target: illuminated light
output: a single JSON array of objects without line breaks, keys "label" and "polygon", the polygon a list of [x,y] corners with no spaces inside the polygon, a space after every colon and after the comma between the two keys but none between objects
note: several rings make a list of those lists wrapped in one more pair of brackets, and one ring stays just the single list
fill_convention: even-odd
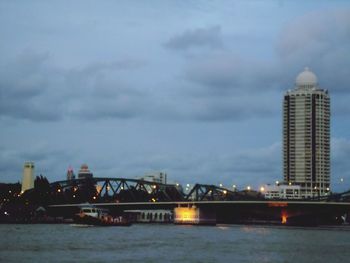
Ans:
[{"label": "illuminated light", "polygon": [[157,186],[155,185],[152,186],[155,190]]},{"label": "illuminated light", "polygon": [[330,188],[328,187],[325,189],[328,191],[330,191]]},{"label": "illuminated light", "polygon": [[289,183],[290,187],[292,184],[290,181]]},{"label": "illuminated light", "polygon": [[250,191],[251,189],[251,187],[249,186],[247,186],[247,190]]},{"label": "illuminated light", "polygon": [[277,186],[279,183],[278,179],[275,183],[276,183]]},{"label": "illuminated light", "polygon": [[286,224],[287,222],[287,215],[283,214],[282,215],[281,222],[282,224]]},{"label": "illuminated light", "polygon": [[61,189],[58,189],[57,192],[60,193],[61,191]]},{"label": "illuminated light", "polygon": [[209,193],[210,195],[212,192],[212,190],[210,190]]},{"label": "illuminated light", "polygon": [[110,190],[110,186],[108,186],[106,188],[108,192]]},{"label": "illuminated light", "polygon": [[153,201],[151,202],[156,202],[156,199],[154,198],[150,199]]},{"label": "illuminated light", "polygon": [[174,210],[175,217],[175,221],[179,223],[194,223],[197,221],[198,221],[199,216],[198,211],[200,211],[196,208],[192,207],[176,207]]},{"label": "illuminated light", "polygon": [[223,184],[220,183],[219,186],[222,187],[223,187]]},{"label": "illuminated light", "polygon": [[226,189],[225,191],[224,189],[223,192],[226,196],[227,192]]},{"label": "illuminated light", "polygon": [[125,187],[121,186],[121,190],[124,190],[124,188]]},{"label": "illuminated light", "polygon": [[102,186],[100,185],[96,185],[96,190],[98,194],[102,191]]},{"label": "illuminated light", "polygon": [[234,188],[236,188],[236,185],[231,186]]},{"label": "illuminated light", "polygon": [[344,180],[344,178],[341,178],[340,181],[343,182]]},{"label": "illuminated light", "polygon": [[179,183],[176,183],[177,188],[179,185]]},{"label": "illuminated light", "polygon": [[9,193],[11,193],[11,190],[9,190]]},{"label": "illuminated light", "polygon": [[185,185],[188,187],[190,187],[190,184]]},{"label": "illuminated light", "polygon": [[265,188],[264,187],[260,187],[260,191],[263,192],[265,191]]},{"label": "illuminated light", "polygon": [[96,196],[93,196],[93,199],[96,200]]},{"label": "illuminated light", "polygon": [[316,191],[317,187],[317,186],[315,186],[314,188]]},{"label": "illuminated light", "polygon": [[77,196],[73,195],[73,199],[74,198]]},{"label": "illuminated light", "polygon": [[78,188],[76,187],[74,187],[73,191],[74,189],[74,192],[76,192]]}]

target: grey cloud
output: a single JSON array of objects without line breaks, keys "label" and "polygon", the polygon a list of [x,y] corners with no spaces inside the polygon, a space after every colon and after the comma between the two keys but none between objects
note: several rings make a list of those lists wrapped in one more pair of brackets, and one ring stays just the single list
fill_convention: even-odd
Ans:
[{"label": "grey cloud", "polygon": [[[343,96],[349,93],[350,57],[350,9],[330,10],[311,13],[298,18],[282,29],[276,45],[276,60],[261,60],[247,56],[239,56],[229,50],[213,51],[209,50],[199,56],[188,59],[184,72],[184,79],[193,85],[182,92],[201,98],[209,104],[204,110],[196,114],[198,118],[211,120],[218,119],[224,120],[233,119],[237,116],[244,118],[249,118],[255,116],[268,116],[280,112],[280,108],[267,103],[261,103],[260,99],[255,99],[252,107],[248,107],[250,100],[248,95],[252,98],[257,98],[256,95],[263,96],[266,92],[270,95],[275,94],[271,98],[276,99],[278,94],[282,97],[282,92],[294,87],[295,76],[308,65],[318,76],[321,88],[328,88],[333,95],[341,91]],[[218,97],[224,100],[228,97],[239,99],[241,103],[233,101],[232,105],[224,104],[215,106],[208,106],[215,105]],[[345,114],[349,112],[349,108],[343,102],[334,108],[337,112]],[[194,112],[197,106],[193,106]]]},{"label": "grey cloud", "polygon": [[180,50],[186,50],[192,48],[204,47],[208,47],[214,49],[219,49],[223,47],[221,27],[217,25],[212,27],[204,28],[200,28],[192,30],[188,30],[179,35],[174,36],[165,43],[164,46],[171,49]]},{"label": "grey cloud", "polygon": [[144,66],[145,62],[137,60],[128,59],[103,63],[92,63],[80,69],[63,69],[58,67],[53,64],[48,53],[37,53],[27,49],[10,63],[0,65],[3,69],[0,73],[0,118],[25,119],[35,121],[56,121],[66,117],[75,116],[95,119],[104,117],[125,118],[129,118],[134,116],[138,105],[142,105],[141,98],[145,98],[145,94],[141,92],[129,85],[118,80],[121,71],[125,71],[134,70]]},{"label": "grey cloud", "polygon": [[[133,87],[130,85],[120,80],[116,79],[109,80],[107,77],[99,75],[91,79],[90,83],[86,83],[85,86],[79,85],[81,93],[78,100],[72,100],[71,106],[69,110],[70,115],[85,119],[93,119],[91,120],[114,118],[127,119],[147,115],[148,111],[152,108],[151,98],[149,93],[143,91]],[[81,81],[85,82],[86,78]]]},{"label": "grey cloud", "polygon": [[272,74],[274,65],[272,65],[263,61],[254,60],[250,60],[246,58],[235,55],[230,52],[221,52],[223,53],[208,54],[202,59],[195,60],[194,62],[190,63],[185,72],[185,77],[189,80],[211,88],[219,93],[226,94],[224,93],[225,89],[240,93],[241,92],[245,93],[251,90],[260,89],[262,85],[268,85],[268,87],[264,86],[265,89],[271,88],[274,83],[270,80],[274,80]]},{"label": "grey cloud", "polygon": [[142,106],[139,101],[134,98],[122,95],[120,98],[116,98],[100,100],[83,100],[79,102],[80,106],[76,108],[72,113],[75,116],[85,119],[94,120],[99,119],[118,118],[123,119],[127,119],[143,115],[142,114]]},{"label": "grey cloud", "polygon": [[46,62],[48,58],[48,54],[34,53],[30,50],[26,50],[10,63],[5,63],[1,64],[0,79],[0,95],[2,96],[6,95],[10,97],[23,97],[30,98],[35,96],[41,93],[46,87],[47,79],[43,75],[38,73],[39,71],[43,69]]},{"label": "grey cloud", "polygon": [[82,69],[81,72],[85,74],[95,74],[98,72],[108,70],[126,70],[137,69],[141,67],[144,67],[146,63],[145,61],[130,59],[123,59],[125,60],[118,61],[99,63],[94,63]]},{"label": "grey cloud", "polygon": [[56,120],[60,118],[59,107],[53,109],[48,102],[52,102],[50,98],[45,96],[45,94],[49,93],[51,72],[46,68],[49,57],[48,53],[36,53],[29,50],[26,50],[10,63],[4,64],[1,65],[0,80],[0,117],[6,117],[24,119],[29,119],[39,121],[45,121]]},{"label": "grey cloud", "polygon": [[328,89],[332,92],[340,92],[345,93],[349,91],[350,82],[348,77],[350,73],[350,9],[347,8],[343,9],[337,9],[310,13],[292,22],[282,30],[279,41],[277,45],[277,51],[280,57],[280,64],[291,72],[297,72],[305,66],[310,66],[319,77],[319,81],[321,86]]},{"label": "grey cloud", "polygon": [[187,117],[192,120],[203,121],[238,121],[254,117],[267,117],[272,115],[276,112],[275,105],[271,106],[271,104],[266,101],[266,98],[260,98],[260,100],[253,98],[249,98],[249,96],[241,96],[235,97],[227,96],[229,97],[209,98],[196,98],[189,101],[193,101],[192,106],[188,109],[188,113]]},{"label": "grey cloud", "polygon": [[204,58],[198,58],[191,62],[189,64],[185,70],[184,77],[189,83],[186,88],[181,90],[184,100],[189,105],[188,112],[195,120],[208,121],[241,120],[253,117],[263,117],[270,116],[279,112],[279,104],[271,104],[271,93],[265,91],[277,91],[277,80],[273,73],[272,66],[261,61],[249,61],[226,51],[213,54],[209,54]]}]

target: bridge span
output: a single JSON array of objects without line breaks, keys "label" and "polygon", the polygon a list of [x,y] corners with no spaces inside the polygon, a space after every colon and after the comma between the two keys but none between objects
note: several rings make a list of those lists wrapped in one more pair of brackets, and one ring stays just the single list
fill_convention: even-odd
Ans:
[{"label": "bridge span", "polygon": [[311,222],[316,224],[331,223],[340,223],[350,212],[350,191],[344,193],[325,196],[304,200],[267,200],[261,193],[250,190],[239,191],[206,184],[195,184],[189,192],[184,193],[180,185],[174,184],[164,184],[135,179],[118,178],[94,177],[95,178],[78,179],[54,182],[48,185],[39,186],[24,193],[22,197],[25,202],[44,205],[52,215],[69,217],[77,213],[82,204],[87,203],[100,207],[108,208],[113,214],[120,214],[127,210],[145,210],[166,209],[172,211],[177,207],[197,207],[202,210],[216,215],[217,223],[242,223],[263,221],[296,223],[301,222]]},{"label": "bridge span", "polygon": [[[217,223],[278,223],[276,224],[285,223],[293,225],[309,225],[338,224],[343,223],[347,215],[350,211],[350,202],[330,202],[308,201],[278,201],[241,200],[237,201],[183,201],[161,202],[139,202],[117,203],[95,203],[94,206],[108,208],[114,214],[119,214],[129,210],[150,210],[165,209],[173,211],[174,207],[196,207],[202,210],[216,215]],[[57,215],[76,213],[81,204],[63,204],[61,205],[52,205],[48,208]]]}]

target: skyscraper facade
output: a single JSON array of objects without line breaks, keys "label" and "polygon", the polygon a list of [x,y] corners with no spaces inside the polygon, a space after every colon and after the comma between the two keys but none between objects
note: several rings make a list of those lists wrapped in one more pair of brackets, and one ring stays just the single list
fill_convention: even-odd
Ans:
[{"label": "skyscraper facade", "polygon": [[315,197],[327,194],[330,189],[330,98],[327,90],[319,88],[316,75],[307,68],[297,76],[294,90],[288,90],[284,97],[283,108],[283,145],[284,179],[285,183],[295,185],[301,185],[301,197]]}]

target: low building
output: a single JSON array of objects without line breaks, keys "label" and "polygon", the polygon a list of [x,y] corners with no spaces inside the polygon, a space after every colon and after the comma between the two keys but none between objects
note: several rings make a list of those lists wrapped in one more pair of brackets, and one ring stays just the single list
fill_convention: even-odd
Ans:
[{"label": "low building", "polygon": [[139,179],[150,182],[166,184],[167,182],[167,174],[163,172],[154,172],[150,173],[147,173],[142,177]]},{"label": "low building", "polygon": [[281,184],[283,185],[266,185],[260,188],[262,194],[268,199],[300,199],[301,197],[301,189],[300,185],[287,185]]},{"label": "low building", "polygon": [[124,212],[131,220],[132,221],[138,223],[173,223],[173,214],[171,210],[158,209],[156,210],[125,210]]}]

